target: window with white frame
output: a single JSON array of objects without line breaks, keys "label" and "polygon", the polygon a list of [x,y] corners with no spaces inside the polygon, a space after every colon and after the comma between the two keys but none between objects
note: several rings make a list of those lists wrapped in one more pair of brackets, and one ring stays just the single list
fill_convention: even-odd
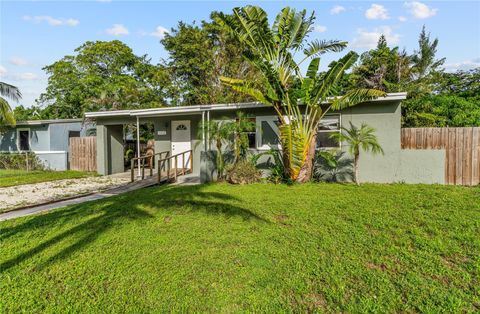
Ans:
[{"label": "window with white frame", "polygon": [[278,117],[276,116],[256,116],[256,145],[257,149],[262,149],[279,148],[279,144],[280,144],[279,140]]},{"label": "window with white frame", "polygon": [[30,151],[30,129],[26,128],[28,129],[17,129],[17,147],[19,151]]},{"label": "window with white frame", "polygon": [[[256,116],[256,141],[257,149],[261,149],[280,148],[279,133],[278,124],[279,124],[277,116]],[[340,132],[340,114],[330,114],[332,115],[327,115],[322,119],[318,129],[317,138],[317,149],[334,148],[339,148],[339,143],[335,140],[330,138],[330,135],[335,132]]]},{"label": "window with white frame", "polygon": [[340,120],[340,114],[334,114],[330,115],[325,115],[321,121],[318,128],[317,135],[317,142],[316,149],[340,148],[340,143],[338,143],[336,139],[331,139],[331,135],[335,133],[339,133],[341,131],[340,128],[341,123]]}]

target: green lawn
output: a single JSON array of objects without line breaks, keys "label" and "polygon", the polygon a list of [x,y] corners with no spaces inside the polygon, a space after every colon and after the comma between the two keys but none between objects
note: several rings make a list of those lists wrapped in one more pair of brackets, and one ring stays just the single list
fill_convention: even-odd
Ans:
[{"label": "green lawn", "polygon": [[24,184],[29,184],[50,181],[66,179],[81,178],[90,176],[94,175],[93,173],[74,171],[34,171],[14,170],[10,170],[0,169],[0,187],[6,187],[19,185]]},{"label": "green lawn", "polygon": [[53,211],[49,213],[0,223],[0,312],[166,312],[307,312],[478,312],[480,308],[480,188],[415,185],[344,185],[312,184],[288,186],[263,184],[240,186],[217,184],[198,186],[166,186],[150,188],[103,200]]}]

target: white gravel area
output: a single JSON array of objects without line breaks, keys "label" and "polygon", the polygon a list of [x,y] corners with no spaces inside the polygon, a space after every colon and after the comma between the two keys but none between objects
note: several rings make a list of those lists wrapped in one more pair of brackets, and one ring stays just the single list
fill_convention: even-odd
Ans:
[{"label": "white gravel area", "polygon": [[47,202],[84,194],[102,191],[124,185],[130,182],[130,178],[125,176],[121,177],[115,176],[106,176],[102,177],[91,177],[75,179],[68,179],[32,184],[14,186],[10,187],[0,188],[0,212],[30,205],[41,204]]}]

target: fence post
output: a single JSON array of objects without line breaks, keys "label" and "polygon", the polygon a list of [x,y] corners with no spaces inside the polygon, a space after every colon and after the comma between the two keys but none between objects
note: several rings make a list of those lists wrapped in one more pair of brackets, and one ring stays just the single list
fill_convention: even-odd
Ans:
[{"label": "fence post", "polygon": [[29,171],[28,155],[28,152],[25,152],[26,164],[26,170]]},{"label": "fence post", "polygon": [[193,173],[193,156],[192,151],[191,149],[189,154],[190,166],[190,173]]},{"label": "fence post", "polygon": [[183,152],[182,155],[182,175],[186,174],[185,173],[185,152]]},{"label": "fence post", "polygon": [[162,158],[161,157],[158,161],[157,167],[158,177],[158,183],[159,185],[162,180],[162,169],[160,167],[160,163],[162,162]]},{"label": "fence post", "polygon": [[153,154],[149,159],[150,175],[151,176],[153,176],[153,165],[155,158]]},{"label": "fence post", "polygon": [[176,182],[177,178],[177,172],[178,160],[177,156],[178,158],[178,155],[175,155],[175,164],[174,179]]},{"label": "fence post", "polygon": [[170,179],[170,167],[171,169],[170,165],[171,163],[170,160],[172,159],[168,159],[167,174],[167,183]]},{"label": "fence post", "polygon": [[142,164],[141,162],[142,168],[142,180],[144,179],[145,175],[145,158],[142,158]]},{"label": "fence post", "polygon": [[131,182],[134,182],[134,158],[132,158],[131,161]]}]

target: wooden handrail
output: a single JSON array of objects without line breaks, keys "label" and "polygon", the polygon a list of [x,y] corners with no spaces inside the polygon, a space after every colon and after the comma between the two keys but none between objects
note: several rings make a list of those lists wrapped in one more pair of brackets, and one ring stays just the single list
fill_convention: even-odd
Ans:
[{"label": "wooden handrail", "polygon": [[[134,174],[135,165],[135,161],[141,162],[142,179],[144,179],[145,175],[145,160],[148,158],[152,158],[154,159],[156,155],[159,155],[161,160],[162,153],[167,155],[171,152],[167,151],[163,151],[161,152],[150,155],[146,155],[138,157],[135,157],[131,159],[131,181],[132,183],[135,179]],[[149,164],[150,176],[153,176],[153,167],[154,161],[150,163]]]},{"label": "wooden handrail", "polygon": [[176,182],[177,176],[178,157],[181,155],[182,157],[182,171],[181,175],[185,175],[185,165],[186,167],[185,160],[185,154],[189,153],[189,157],[188,158],[190,163],[189,172],[192,173],[193,171],[193,150],[187,150],[187,151],[163,158],[158,160],[158,183],[162,182],[161,181],[161,171],[162,169],[165,165],[165,163],[168,163],[168,166],[166,170],[167,172],[167,182],[170,178],[171,160],[174,159],[175,161],[175,167],[174,178]]}]

